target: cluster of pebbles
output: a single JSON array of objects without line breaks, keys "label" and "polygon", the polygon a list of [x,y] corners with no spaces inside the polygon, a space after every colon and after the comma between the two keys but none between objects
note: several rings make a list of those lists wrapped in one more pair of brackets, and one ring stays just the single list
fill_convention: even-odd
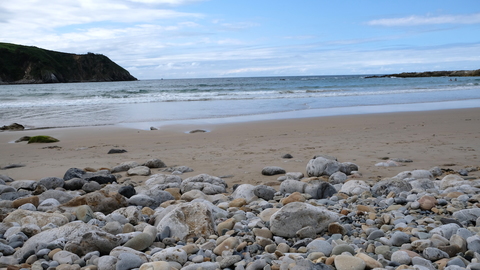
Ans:
[{"label": "cluster of pebbles", "polygon": [[[160,159],[152,159],[144,163],[126,162],[108,170],[91,171],[74,168],[68,170],[63,178],[51,177],[36,180],[15,180],[0,174],[0,253],[0,267],[7,269],[107,270],[220,269],[250,270],[289,269],[328,269],[351,270],[376,269],[480,269],[480,218],[480,179],[445,172],[437,167],[427,170],[406,171],[381,181],[363,180],[356,164],[347,162],[341,163],[331,156],[319,155],[308,162],[305,175],[301,172],[285,172],[281,167],[267,167],[261,172],[266,175],[279,175],[279,186],[241,184],[229,188],[223,178],[204,174],[182,179],[182,172],[192,170],[185,166],[164,169],[165,165]],[[146,177],[141,185],[131,179],[133,175]],[[152,169],[160,172],[151,175]]]}]

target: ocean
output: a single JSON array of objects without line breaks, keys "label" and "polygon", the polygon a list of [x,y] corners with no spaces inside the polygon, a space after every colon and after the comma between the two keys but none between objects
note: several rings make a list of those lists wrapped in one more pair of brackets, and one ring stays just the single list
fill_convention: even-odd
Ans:
[{"label": "ocean", "polygon": [[144,129],[148,129],[152,126],[160,127],[168,124],[209,122],[214,123],[332,115],[459,108],[480,107],[480,77],[464,77],[452,78],[442,77],[420,78],[365,78],[365,76],[345,76],[252,77],[248,78],[179,79],[149,80],[122,82],[8,85],[0,85],[0,126],[16,122],[31,128],[121,125]]}]

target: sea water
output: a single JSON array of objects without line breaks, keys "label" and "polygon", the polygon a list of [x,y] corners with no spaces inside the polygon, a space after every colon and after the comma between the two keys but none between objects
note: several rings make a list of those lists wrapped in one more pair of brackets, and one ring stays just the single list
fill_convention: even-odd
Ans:
[{"label": "sea water", "polygon": [[363,76],[296,76],[294,77],[269,77],[149,80],[119,82],[8,85],[0,85],[0,125],[7,125],[15,122],[31,128],[106,125],[123,125],[146,128],[184,122],[197,123],[203,121],[218,122],[241,121],[347,114],[475,107],[480,107],[480,77],[464,77],[452,78],[442,77],[420,78],[367,78]]}]

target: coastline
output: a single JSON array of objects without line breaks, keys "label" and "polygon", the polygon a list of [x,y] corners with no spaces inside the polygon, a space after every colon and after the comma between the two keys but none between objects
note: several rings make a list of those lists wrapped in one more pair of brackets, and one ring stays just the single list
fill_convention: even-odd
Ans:
[{"label": "coastline", "polygon": [[[203,173],[218,176],[230,176],[224,180],[231,186],[235,184],[267,184],[278,188],[277,176],[262,176],[261,171],[264,166],[280,166],[288,172],[305,172],[305,166],[314,155],[325,154],[337,157],[340,162],[354,162],[360,167],[360,179],[376,181],[385,177],[390,177],[400,172],[417,169],[429,169],[436,166],[446,169],[459,170],[466,166],[479,167],[478,154],[480,142],[480,108],[454,109],[341,115],[264,120],[229,123],[189,123],[164,126],[158,130],[145,130],[122,126],[103,126],[0,132],[0,167],[12,164],[21,164],[26,166],[0,171],[16,180],[38,180],[44,177],[61,177],[71,167],[111,168],[125,161],[143,162],[152,158],[159,158],[169,166],[189,166],[195,171],[181,175],[183,179]],[[59,139],[59,143],[43,144],[10,143],[22,136],[49,135]],[[401,163],[399,167],[378,167],[374,165],[388,157],[414,160],[409,163]],[[106,154],[112,147],[128,150],[122,154]],[[144,181],[145,177],[127,176],[123,173],[123,179],[130,177],[134,181]],[[203,133],[187,133],[196,129],[204,129],[210,131]],[[293,159],[282,159],[283,154],[291,154]],[[152,173],[165,173],[155,169]],[[478,172],[472,172],[472,176],[479,176]]]}]

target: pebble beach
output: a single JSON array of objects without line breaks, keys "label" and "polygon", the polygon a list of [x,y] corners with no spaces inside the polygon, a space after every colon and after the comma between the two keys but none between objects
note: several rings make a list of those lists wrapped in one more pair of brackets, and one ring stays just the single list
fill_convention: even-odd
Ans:
[{"label": "pebble beach", "polygon": [[[0,269],[138,269],[142,270],[207,269],[263,270],[276,269],[328,269],[351,270],[376,269],[480,269],[480,177],[478,155],[480,143],[480,108],[304,118],[215,125],[207,124],[163,126],[158,129],[136,129],[114,126],[44,129],[0,132]],[[60,141],[48,144],[16,142],[21,136],[49,135]]]}]

